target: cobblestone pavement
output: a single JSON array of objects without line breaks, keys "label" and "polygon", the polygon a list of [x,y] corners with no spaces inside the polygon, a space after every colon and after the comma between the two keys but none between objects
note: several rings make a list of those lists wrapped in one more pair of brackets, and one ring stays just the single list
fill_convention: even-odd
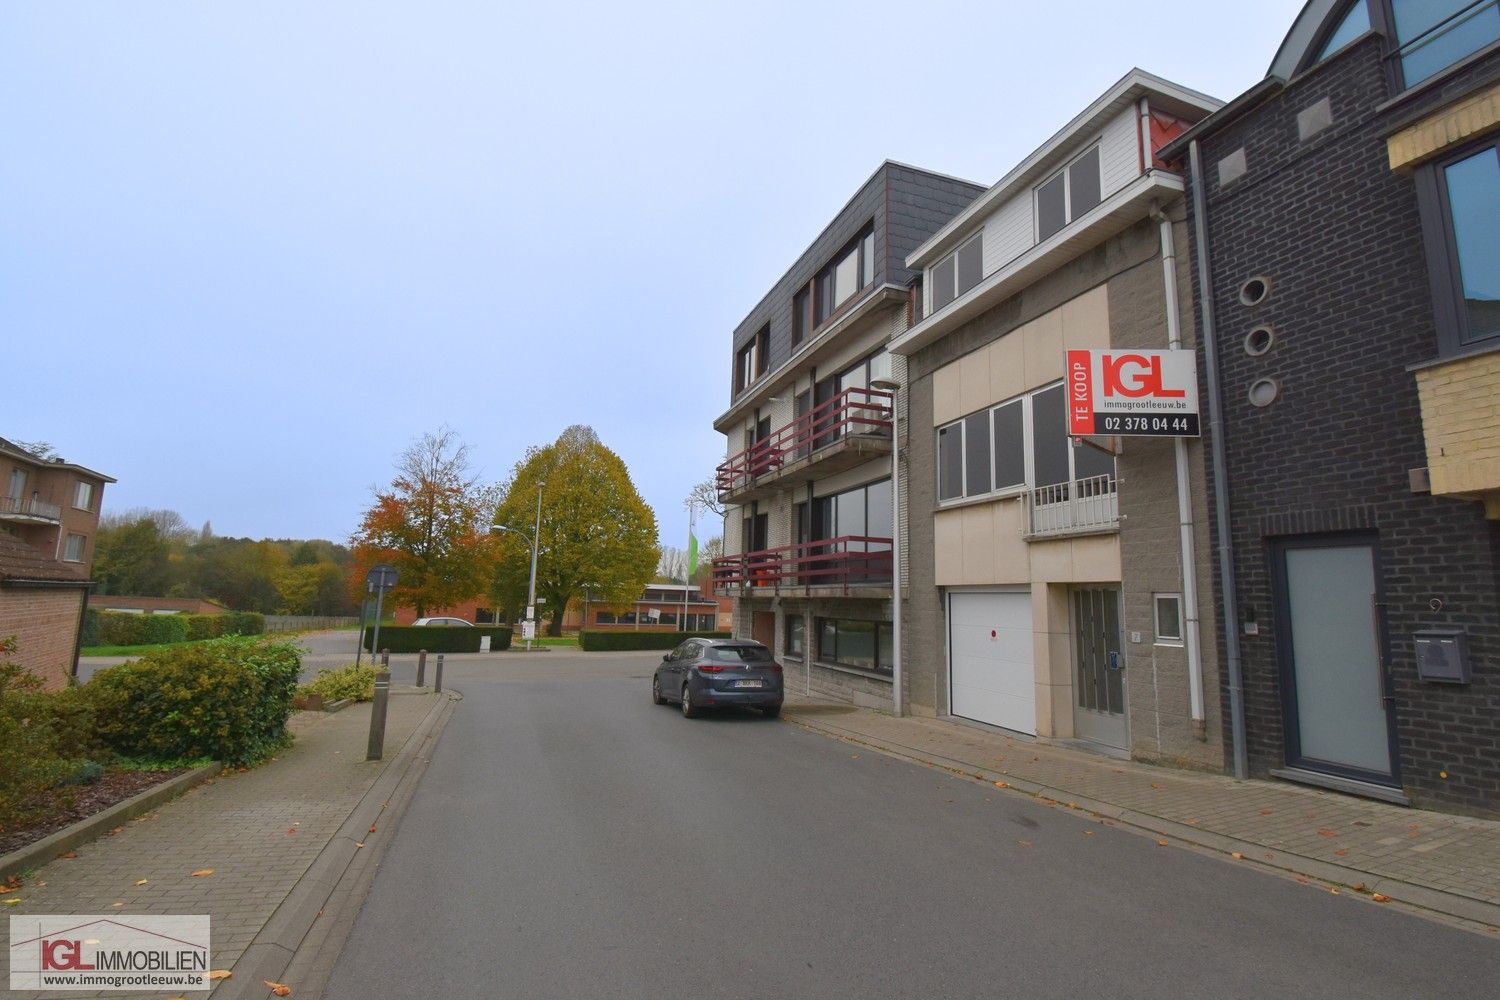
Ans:
[{"label": "cobblestone pavement", "polygon": [[945,719],[898,718],[868,710],[788,699],[785,715],[792,721],[812,729],[1009,785],[1066,807],[1070,804],[1205,847],[1242,853],[1249,860],[1367,889],[1430,909],[1491,925],[1500,925],[1500,822],[1411,809],[1278,781],[1237,781],[1228,777],[1116,760],[1079,750],[1036,742]]},{"label": "cobblestone pavement", "polygon": [[[10,914],[208,914],[211,918],[211,960],[213,969],[231,968],[439,699],[426,693],[394,695],[389,702],[384,760],[366,761],[370,705],[356,705],[335,714],[297,713],[290,724],[297,740],[273,762],[249,771],[223,774],[77,850],[77,858],[56,860],[31,873],[16,895],[22,902],[3,909]],[[117,996],[70,991],[63,993],[7,992],[13,998]],[[194,877],[192,872],[212,868],[213,875]],[[0,983],[8,983],[8,959]]]}]

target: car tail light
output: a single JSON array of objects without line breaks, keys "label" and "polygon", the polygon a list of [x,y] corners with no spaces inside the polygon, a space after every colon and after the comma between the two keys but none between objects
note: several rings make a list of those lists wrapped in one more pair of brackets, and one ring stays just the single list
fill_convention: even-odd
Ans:
[{"label": "car tail light", "polygon": [[703,673],[719,673],[729,669],[726,665],[708,664],[701,664],[696,668]]}]

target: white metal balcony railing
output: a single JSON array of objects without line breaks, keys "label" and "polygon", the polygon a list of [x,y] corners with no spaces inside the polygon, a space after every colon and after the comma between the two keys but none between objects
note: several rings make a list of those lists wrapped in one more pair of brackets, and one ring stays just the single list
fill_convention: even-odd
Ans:
[{"label": "white metal balcony railing", "polygon": [[60,506],[44,502],[36,498],[0,497],[0,517],[8,516],[51,521],[55,522],[60,520],[62,511]]},{"label": "white metal balcony railing", "polygon": [[1028,536],[1035,538],[1110,531],[1119,527],[1117,484],[1114,475],[1106,475],[1050,485],[1034,489],[1028,493]]}]

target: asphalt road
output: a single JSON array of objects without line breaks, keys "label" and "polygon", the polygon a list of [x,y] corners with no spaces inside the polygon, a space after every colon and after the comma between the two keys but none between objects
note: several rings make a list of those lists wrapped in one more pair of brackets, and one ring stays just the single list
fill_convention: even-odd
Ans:
[{"label": "asphalt road", "polygon": [[1486,995],[1500,979],[1500,940],[1154,841],[993,787],[891,758],[746,712],[692,721],[649,701],[649,676],[658,654],[551,654],[463,657],[450,663],[450,684],[465,694],[400,825],[328,987],[334,1000],[416,995],[451,998],[738,997],[1453,997]]}]

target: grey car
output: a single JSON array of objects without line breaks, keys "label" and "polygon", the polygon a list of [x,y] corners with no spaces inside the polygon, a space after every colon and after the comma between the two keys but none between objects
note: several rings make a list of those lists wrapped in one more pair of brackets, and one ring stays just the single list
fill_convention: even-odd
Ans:
[{"label": "grey car", "polygon": [[783,669],[766,645],[748,640],[689,638],[665,656],[653,674],[652,697],[655,704],[679,703],[684,717],[694,718],[710,707],[740,706],[759,709],[768,719],[778,717],[783,703]]}]

